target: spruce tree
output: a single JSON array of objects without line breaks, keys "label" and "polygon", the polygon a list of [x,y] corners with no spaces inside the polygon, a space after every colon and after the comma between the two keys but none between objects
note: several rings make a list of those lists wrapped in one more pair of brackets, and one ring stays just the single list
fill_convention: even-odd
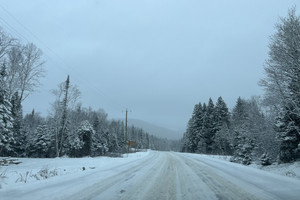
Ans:
[{"label": "spruce tree", "polygon": [[221,128],[225,126],[229,127],[230,115],[228,108],[226,104],[222,98],[221,96],[220,96],[217,101],[215,107],[215,119],[216,127],[217,131],[221,129]]},{"label": "spruce tree", "polygon": [[232,122],[234,134],[233,151],[233,156],[231,160],[235,162],[238,162],[247,165],[251,163],[252,159],[252,153],[255,146],[255,144],[252,137],[253,137],[252,133],[251,133],[249,117],[249,110],[248,103],[243,99],[239,97],[237,100],[236,104],[232,112]]},{"label": "spruce tree", "polygon": [[3,65],[0,72],[0,155],[7,156],[12,154],[12,146],[15,142],[13,135],[13,119],[11,111],[12,109],[12,104],[11,104],[8,96],[7,87],[5,80],[6,76],[6,68],[4,63]]},{"label": "spruce tree", "polygon": [[215,141],[214,141],[216,130],[215,115],[215,111],[214,104],[211,98],[210,97],[207,107],[207,111],[206,109],[203,125],[203,135],[206,146],[206,153],[210,154],[212,153],[214,148],[215,148]]},{"label": "spruce tree", "polygon": [[47,125],[38,125],[35,131],[35,137],[33,141],[32,142],[30,152],[30,156],[35,157],[41,158],[50,157],[50,151],[52,143],[52,141],[50,133],[48,129]]},{"label": "spruce tree", "polygon": [[93,143],[93,139],[95,132],[91,124],[86,120],[82,122],[81,125],[78,130],[78,133],[77,133],[81,142],[81,146],[80,148],[76,147],[77,149],[81,149],[80,150],[79,156],[91,156],[92,154]]},{"label": "spruce tree", "polygon": [[228,108],[222,97],[219,97],[216,104],[215,109],[215,117],[216,129],[215,140],[216,146],[215,153],[222,154],[227,154],[227,155],[232,153],[230,145],[231,139],[230,122],[230,114],[228,110]]},{"label": "spruce tree", "polygon": [[93,141],[91,142],[93,143],[92,150],[92,155],[95,156],[100,155],[104,155],[108,150],[108,146],[107,141],[105,137],[105,131],[101,127],[99,118],[96,113],[94,113],[93,118],[93,128],[95,131],[94,135],[92,138]]},{"label": "spruce tree", "polygon": [[201,139],[202,135],[201,128],[202,130],[203,116],[203,108],[201,103],[195,105],[191,119],[189,121],[186,133],[186,148],[187,152],[189,152],[193,153],[198,152],[198,144]]},{"label": "spruce tree", "polygon": [[237,131],[238,128],[240,132],[245,132],[248,130],[249,126],[248,121],[249,117],[247,111],[247,102],[243,99],[240,97],[238,97],[236,104],[232,111],[232,123],[234,127]]},{"label": "spruce tree", "polygon": [[14,120],[13,121],[13,134],[16,142],[15,143],[13,146],[14,151],[16,154],[16,156],[26,156],[24,155],[25,151],[25,141],[26,137],[25,136],[24,131],[22,128],[23,120],[22,107],[20,97],[18,93],[19,92],[15,92],[12,97],[11,99],[12,109],[12,116]]}]

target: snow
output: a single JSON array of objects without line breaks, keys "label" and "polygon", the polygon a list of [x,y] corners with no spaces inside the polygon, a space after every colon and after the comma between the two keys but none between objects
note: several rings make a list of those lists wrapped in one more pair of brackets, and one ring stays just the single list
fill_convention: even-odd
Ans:
[{"label": "snow", "polygon": [[[300,180],[291,178],[286,176],[278,175],[280,168],[274,169],[269,172],[257,169],[253,167],[245,166],[240,164],[228,162],[226,157],[226,160],[221,159],[217,159],[211,156],[206,155],[192,154],[184,154],[184,156],[192,158],[200,162],[210,168],[214,170],[214,172],[230,181],[235,184],[247,189],[249,191],[253,191],[256,193],[266,192],[270,194],[272,198],[287,199],[299,199],[300,193]],[[270,197],[264,196],[263,199]],[[258,188],[263,190],[259,192]],[[299,165],[297,163],[295,165]],[[274,172],[276,173],[269,173]]]},{"label": "snow", "polygon": [[[2,179],[2,187],[0,191],[0,200],[26,199],[30,200],[39,199],[142,199],[232,199],[299,199],[300,191],[299,169],[300,163],[273,165],[266,167],[255,165],[245,166],[240,164],[229,162],[230,156],[214,156],[195,154],[168,152],[158,152],[149,150],[145,152],[140,152],[133,154],[125,155],[121,158],[98,157],[70,158],[37,159],[19,158],[22,163],[18,165],[0,166],[0,174],[3,173],[7,178]],[[296,174],[289,178],[290,174]],[[291,172],[286,174],[287,170]],[[23,176],[23,182],[20,181]]]},{"label": "snow", "polygon": [[[44,185],[45,186],[65,181],[70,181],[76,178],[78,182],[82,182],[79,179],[85,176],[90,176],[91,177],[97,172],[101,172],[101,176],[109,176],[115,173],[114,170],[130,168],[131,165],[141,161],[151,154],[151,150],[146,152],[138,152],[134,154],[124,154],[122,158],[101,157],[67,158],[69,157],[53,158],[16,158],[23,163],[16,165],[0,166],[0,174],[5,177],[0,178],[0,182],[2,187],[0,190],[0,198],[2,192],[11,191],[15,191],[30,190],[38,186]],[[44,169],[48,169],[49,172],[56,172],[55,176],[46,179],[40,176],[39,172]],[[28,175],[25,181],[20,181],[21,177],[25,178],[27,173]],[[13,157],[8,159],[14,159]]]},{"label": "snow", "polygon": [[300,161],[292,163],[283,163],[279,164],[275,163],[271,165],[267,166],[257,165],[259,164],[252,164],[248,166],[259,169],[273,173],[277,174],[294,178],[299,179],[300,179]]},{"label": "snow", "polygon": [[[279,163],[274,163],[271,165],[267,166],[263,166],[259,164],[255,163],[248,165],[248,167],[250,167],[266,171],[272,173],[284,176],[292,177],[293,178],[300,179],[300,161],[296,161],[298,162],[290,163],[285,163],[277,164]],[[202,154],[201,157],[218,159],[221,160],[230,161],[231,156],[213,155],[206,155]]]}]

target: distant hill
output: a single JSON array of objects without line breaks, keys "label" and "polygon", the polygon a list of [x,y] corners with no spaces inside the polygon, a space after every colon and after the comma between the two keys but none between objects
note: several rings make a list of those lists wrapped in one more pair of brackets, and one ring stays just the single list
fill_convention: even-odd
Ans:
[{"label": "distant hill", "polygon": [[150,134],[161,138],[165,138],[173,140],[177,140],[182,138],[184,134],[178,131],[171,130],[166,128],[155,125],[141,120],[133,119],[128,119],[128,126],[133,126],[141,128]]}]

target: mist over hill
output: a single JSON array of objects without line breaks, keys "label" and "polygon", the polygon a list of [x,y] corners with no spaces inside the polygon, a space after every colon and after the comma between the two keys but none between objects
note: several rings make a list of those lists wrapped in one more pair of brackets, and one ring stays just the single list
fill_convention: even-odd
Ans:
[{"label": "mist over hill", "polygon": [[166,138],[172,140],[178,140],[182,138],[183,137],[183,133],[179,131],[170,130],[170,129],[158,126],[141,120],[135,119],[128,119],[128,126],[133,126],[141,128],[150,134],[162,138]]}]

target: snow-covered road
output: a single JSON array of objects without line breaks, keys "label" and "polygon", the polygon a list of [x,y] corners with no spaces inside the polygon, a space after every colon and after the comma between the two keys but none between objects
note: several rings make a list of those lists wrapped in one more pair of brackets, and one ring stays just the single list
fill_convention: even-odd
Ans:
[{"label": "snow-covered road", "polygon": [[126,159],[110,164],[108,169],[101,167],[92,171],[83,173],[76,176],[72,175],[59,178],[54,177],[36,184],[23,186],[10,189],[0,190],[0,199],[65,199],[69,200],[84,199],[123,199],[128,200],[139,199],[168,199],[172,200],[177,199],[237,199],[299,199],[300,195],[300,180],[269,173],[264,171],[217,159],[206,156],[193,154],[184,154],[172,152],[158,152],[150,151],[147,155],[131,159]]}]

